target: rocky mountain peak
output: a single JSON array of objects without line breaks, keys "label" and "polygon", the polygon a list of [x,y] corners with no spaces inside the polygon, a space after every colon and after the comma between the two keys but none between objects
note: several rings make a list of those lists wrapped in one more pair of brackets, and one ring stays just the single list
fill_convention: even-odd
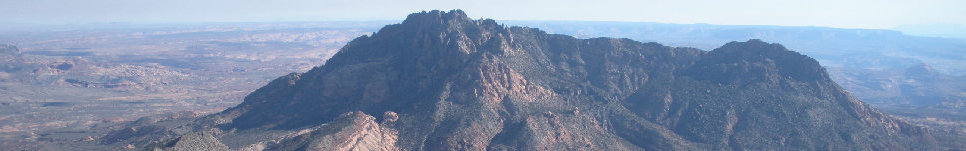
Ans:
[{"label": "rocky mountain peak", "polygon": [[[435,10],[411,14],[400,24],[389,25],[370,36],[363,36],[350,41],[336,56],[346,56],[344,57],[334,57],[325,64],[350,64],[358,61],[391,59],[390,60],[406,62],[416,60],[437,60],[428,58],[445,57],[454,60],[465,60],[468,54],[480,52],[500,52],[504,47],[490,47],[486,45],[505,45],[511,35],[507,28],[490,19],[471,20],[461,10],[441,11]],[[394,49],[382,49],[390,45],[401,46]],[[343,60],[350,58],[352,60]]]},{"label": "rocky mountain peak", "polygon": [[474,34],[479,33],[480,28],[502,28],[502,26],[497,25],[494,20],[488,19],[474,20],[470,18],[461,10],[455,9],[457,10],[443,11],[436,10],[430,11],[425,11],[408,15],[406,19],[399,25],[402,26],[398,29],[391,26],[380,31],[381,34],[384,31],[388,31],[393,34],[395,32],[391,30],[412,30],[426,32],[442,32],[443,34],[452,33],[457,33]]},{"label": "rocky mountain peak", "polygon": [[428,11],[423,11],[418,13],[414,13],[407,16],[407,17],[402,24],[432,25],[439,24],[444,24],[456,22],[470,22],[472,21],[462,10],[456,9],[455,10],[445,11],[436,10]]}]

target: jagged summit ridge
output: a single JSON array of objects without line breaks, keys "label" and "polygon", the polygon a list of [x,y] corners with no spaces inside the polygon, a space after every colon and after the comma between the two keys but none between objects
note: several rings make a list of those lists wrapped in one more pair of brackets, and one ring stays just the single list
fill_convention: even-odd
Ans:
[{"label": "jagged summit ridge", "polygon": [[440,25],[469,24],[478,24],[484,26],[494,26],[498,25],[494,20],[490,19],[486,19],[474,20],[470,18],[461,10],[455,9],[456,10],[444,11],[435,10],[429,11],[424,11],[417,13],[410,14],[401,24],[412,24],[418,26],[425,26],[430,27]]},{"label": "jagged summit ridge", "polygon": [[[404,150],[759,150],[775,149],[798,150],[861,150],[891,148],[900,149],[929,149],[935,144],[916,127],[884,115],[853,98],[829,79],[824,69],[814,59],[786,49],[782,46],[757,40],[730,43],[712,51],[669,47],[654,43],[643,43],[627,39],[607,38],[578,39],[571,36],[549,34],[533,28],[505,27],[488,20],[470,20],[461,10],[433,11],[412,14],[401,24],[388,25],[375,34],[358,38],[350,42],[326,63],[307,72],[286,75],[247,96],[242,104],[210,117],[222,121],[199,127],[212,127],[231,135],[241,135],[261,131],[314,131],[303,137],[284,138],[279,144],[307,145],[316,140],[336,137],[309,135],[386,136],[367,140],[368,144],[390,144]],[[347,121],[358,121],[336,129],[353,130],[332,133],[313,128]],[[342,116],[349,112],[360,116]],[[379,118],[369,115],[385,114]]]},{"label": "jagged summit ridge", "polygon": [[[474,20],[469,19],[461,10],[454,10],[447,12],[433,11],[412,14],[401,24],[388,25],[372,35],[360,37],[349,42],[337,55],[352,56],[329,59],[326,64],[338,64],[346,62],[351,62],[355,60],[345,60],[341,58],[363,58],[374,59],[397,58],[401,60],[411,60],[414,58],[398,58],[399,57],[441,56],[454,57],[464,57],[469,54],[481,51],[504,51],[498,47],[488,47],[494,45],[506,45],[509,40],[510,34],[507,28],[490,19]],[[401,47],[394,49],[380,49],[388,45],[405,45],[410,47]],[[448,54],[457,52],[460,54]]]},{"label": "jagged summit ridge", "polygon": [[407,16],[407,18],[401,24],[409,24],[432,25],[443,25],[452,22],[473,22],[462,10],[456,9],[457,10],[445,11],[434,10],[430,11],[423,11],[418,13],[414,13]]}]

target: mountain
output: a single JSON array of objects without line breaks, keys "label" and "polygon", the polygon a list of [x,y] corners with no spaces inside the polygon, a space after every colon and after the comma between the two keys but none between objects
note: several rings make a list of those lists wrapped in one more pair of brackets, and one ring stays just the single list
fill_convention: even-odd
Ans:
[{"label": "mountain", "polygon": [[627,39],[605,38],[578,39],[570,36],[550,34],[533,28],[503,26],[490,19],[470,20],[462,10],[417,12],[399,24],[388,25],[372,35],[355,38],[324,64],[304,73],[294,73],[278,78],[247,96],[243,103],[219,113],[195,120],[186,126],[137,125],[110,135],[111,140],[153,140],[176,139],[181,135],[213,134],[218,140],[212,144],[222,143],[230,148],[282,150],[349,150],[356,149],[401,150],[764,150],[933,150],[939,148],[927,129],[892,118],[856,99],[831,80],[823,67],[813,58],[788,50],[782,45],[755,40],[729,43],[712,51],[664,46],[657,43],[643,43]]}]

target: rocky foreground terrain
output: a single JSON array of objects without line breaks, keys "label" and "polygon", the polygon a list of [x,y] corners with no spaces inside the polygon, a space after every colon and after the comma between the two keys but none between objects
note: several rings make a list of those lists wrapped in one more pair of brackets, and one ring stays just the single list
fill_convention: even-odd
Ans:
[{"label": "rocky foreground terrain", "polygon": [[270,150],[620,150],[938,150],[951,148],[938,143],[954,141],[934,138],[930,130],[889,116],[853,97],[830,79],[826,69],[810,57],[788,50],[781,45],[757,40],[728,43],[711,51],[643,43],[627,39],[603,38],[579,39],[570,36],[549,34],[533,28],[503,26],[492,20],[470,20],[461,10],[423,12],[409,15],[403,23],[386,26],[371,36],[362,36],[351,41],[323,65],[302,73],[293,73],[276,79],[247,96],[241,104],[216,114],[199,117],[189,116],[140,120],[100,138],[97,143],[111,146],[178,150],[187,147],[207,147],[211,149]]}]

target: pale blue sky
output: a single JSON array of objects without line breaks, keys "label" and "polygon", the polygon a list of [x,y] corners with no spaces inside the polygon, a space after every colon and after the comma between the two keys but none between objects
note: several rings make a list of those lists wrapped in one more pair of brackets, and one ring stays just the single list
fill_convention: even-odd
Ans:
[{"label": "pale blue sky", "polygon": [[462,9],[474,18],[491,18],[499,20],[573,20],[681,23],[686,24],[697,23],[740,25],[826,26],[830,27],[887,29],[906,24],[947,24],[966,25],[966,0],[716,0],[678,0],[656,1],[651,0],[629,1],[607,0],[540,0],[536,1],[516,0],[469,1],[449,0],[427,0],[423,1],[403,0],[200,0],[0,0],[0,23],[57,24],[77,24],[115,22],[142,23],[195,22],[243,22],[361,20],[393,20],[402,19],[408,14],[422,10],[443,9],[441,10]]}]

